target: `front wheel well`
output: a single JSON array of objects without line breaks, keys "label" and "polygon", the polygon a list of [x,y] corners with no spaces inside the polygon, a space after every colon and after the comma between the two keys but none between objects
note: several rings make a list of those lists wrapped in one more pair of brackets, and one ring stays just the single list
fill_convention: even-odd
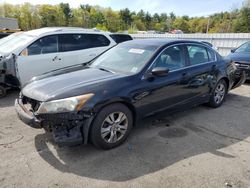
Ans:
[{"label": "front wheel well", "polygon": [[122,101],[123,100],[119,101],[113,101],[109,103],[107,103],[104,105],[98,108],[97,112],[95,113],[97,114],[104,108],[110,105],[116,104],[120,104],[119,103],[126,106],[131,112],[133,116],[133,125],[135,125],[135,121],[137,117],[136,111],[134,106],[128,102],[126,101]]},{"label": "front wheel well", "polygon": [[224,77],[219,80],[224,80],[226,82],[227,86],[227,94],[229,91],[229,87],[230,87],[229,83],[229,79],[226,77]]},{"label": "front wheel well", "polygon": [[136,111],[134,106],[128,102],[124,101],[113,101],[109,103],[107,103],[104,105],[103,105],[97,109],[96,110],[95,114],[96,114],[92,120],[88,128],[88,130],[85,136],[87,136],[86,141],[86,143],[89,142],[90,138],[90,134],[91,130],[90,132],[92,126],[97,114],[104,108],[110,105],[117,104],[121,104],[125,106],[131,111],[133,119],[133,128],[135,125],[137,116]]}]

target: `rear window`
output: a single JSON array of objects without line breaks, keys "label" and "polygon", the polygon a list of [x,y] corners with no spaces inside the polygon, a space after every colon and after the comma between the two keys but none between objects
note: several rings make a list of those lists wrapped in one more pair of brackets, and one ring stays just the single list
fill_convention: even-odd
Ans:
[{"label": "rear window", "polygon": [[130,35],[120,34],[113,34],[109,36],[117,43],[125,42],[126,41],[133,40],[131,36]]}]

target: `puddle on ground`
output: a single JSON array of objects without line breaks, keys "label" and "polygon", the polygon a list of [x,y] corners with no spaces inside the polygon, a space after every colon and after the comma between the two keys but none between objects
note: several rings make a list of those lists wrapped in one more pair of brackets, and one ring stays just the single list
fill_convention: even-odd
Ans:
[{"label": "puddle on ground", "polygon": [[166,138],[172,138],[183,137],[187,135],[187,131],[185,129],[179,128],[174,127],[176,128],[171,127],[173,128],[169,128],[165,130],[161,131],[157,134],[159,134],[159,136]]}]

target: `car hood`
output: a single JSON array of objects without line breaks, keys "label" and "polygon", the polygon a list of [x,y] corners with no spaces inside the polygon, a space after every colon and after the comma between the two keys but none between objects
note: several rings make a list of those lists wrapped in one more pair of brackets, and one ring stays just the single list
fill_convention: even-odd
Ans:
[{"label": "car hood", "polygon": [[232,53],[226,57],[232,60],[232,61],[245,62],[249,62],[250,64],[250,53]]},{"label": "car hood", "polygon": [[55,76],[51,76],[40,80],[34,81],[26,85],[22,90],[22,94],[25,96],[42,102],[47,101],[64,98],[80,95],[87,93],[93,92],[89,86],[95,84],[100,84],[105,81],[112,79],[123,77],[123,75],[100,70],[96,68],[86,68],[85,69],[76,71]]}]

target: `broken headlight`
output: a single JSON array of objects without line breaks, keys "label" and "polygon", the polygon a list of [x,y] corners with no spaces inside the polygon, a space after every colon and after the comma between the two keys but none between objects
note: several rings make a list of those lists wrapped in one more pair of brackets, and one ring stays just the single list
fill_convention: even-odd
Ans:
[{"label": "broken headlight", "polygon": [[43,102],[39,108],[36,113],[40,114],[51,113],[59,113],[75,111],[79,111],[90,98],[94,96],[94,94],[93,93],[89,93],[84,95],[73,97],[57,100],[47,102]]}]

